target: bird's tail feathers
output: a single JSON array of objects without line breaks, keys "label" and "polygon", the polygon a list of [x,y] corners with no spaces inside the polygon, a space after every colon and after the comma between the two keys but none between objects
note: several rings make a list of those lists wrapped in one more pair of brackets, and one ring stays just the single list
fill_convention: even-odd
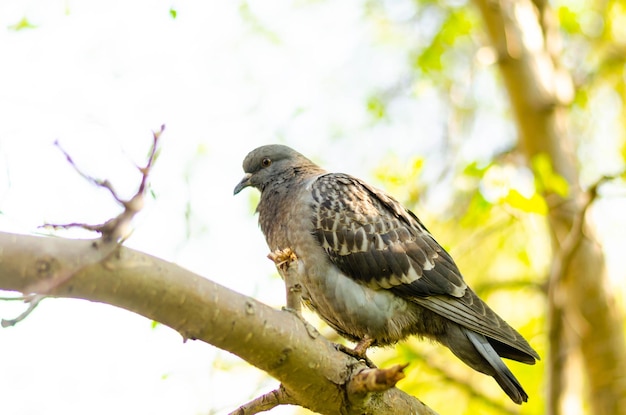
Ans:
[{"label": "bird's tail feathers", "polygon": [[527,401],[528,396],[519,382],[502,360],[494,348],[489,342],[485,336],[474,332],[463,327],[462,330],[478,352],[486,361],[491,367],[492,371],[486,371],[481,367],[473,367],[475,369],[492,376],[509,397],[516,403],[520,404]]},{"label": "bird's tail feathers", "polygon": [[505,358],[513,360],[530,365],[534,365],[536,362],[537,356],[529,354],[527,351],[516,348],[492,338],[486,338],[495,350],[499,356]]}]

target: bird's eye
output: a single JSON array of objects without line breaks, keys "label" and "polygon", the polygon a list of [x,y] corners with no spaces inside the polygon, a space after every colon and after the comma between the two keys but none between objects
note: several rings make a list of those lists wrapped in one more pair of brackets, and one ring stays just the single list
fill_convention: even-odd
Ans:
[{"label": "bird's eye", "polygon": [[261,163],[262,167],[269,167],[272,163],[271,159],[266,157],[262,159]]}]

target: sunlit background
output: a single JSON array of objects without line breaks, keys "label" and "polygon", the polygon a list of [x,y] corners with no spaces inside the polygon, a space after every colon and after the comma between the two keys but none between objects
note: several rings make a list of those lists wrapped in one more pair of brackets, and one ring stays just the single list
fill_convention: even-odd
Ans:
[{"label": "sunlit background", "polygon": [[[0,230],[4,231],[47,234],[42,223],[101,223],[120,212],[108,193],[85,182],[66,161],[55,142],[71,155],[79,168],[95,177],[109,179],[122,195],[132,195],[140,179],[134,164],[144,163],[153,131],[165,124],[161,153],[150,180],[154,196],[134,223],[134,232],[125,245],[173,262],[235,290],[280,308],[284,295],[253,213],[256,196],[252,190],[233,198],[232,189],[242,176],[241,163],[247,152],[260,145],[279,141],[295,148],[330,170],[348,172],[384,187],[415,208],[425,221],[449,218],[458,207],[451,196],[473,185],[449,171],[451,164],[486,169],[494,155],[505,153],[515,142],[515,129],[505,119],[507,102],[493,77],[493,58],[483,49],[471,63],[444,54],[442,60],[457,63],[445,76],[467,86],[444,98],[432,87],[438,77],[410,78],[409,49],[428,43],[441,28],[438,13],[423,14],[419,25],[406,24],[416,13],[416,2],[382,2],[379,11],[366,0],[233,2],[180,1],[7,0],[0,3]],[[0,330],[0,406],[4,414],[224,414],[256,396],[275,387],[278,383],[235,357],[201,342],[184,342],[177,332],[119,308],[75,300],[47,299],[18,326]],[[607,250],[612,282],[625,278],[622,248],[626,242],[626,204],[616,189],[592,211]],[[602,157],[586,166],[582,176],[589,181],[622,168],[617,118],[605,104],[613,99],[609,90],[598,112],[606,140],[589,146],[588,157]],[[532,175],[519,169],[492,167],[479,184],[485,200],[494,203],[514,188],[531,200],[534,191]],[[540,273],[547,268],[546,239],[528,248],[528,268]],[[516,325],[525,322],[526,313],[507,308],[507,298],[495,295],[491,304]],[[450,238],[439,242],[469,262],[474,241]],[[483,105],[470,124],[449,109],[448,99],[459,105]],[[0,318],[14,318],[26,308],[20,302],[0,302]],[[544,352],[540,319],[527,328],[531,342]],[[543,231],[540,218],[523,225],[526,233]],[[56,231],[60,237],[93,237],[84,231]],[[543,366],[524,370],[528,379],[541,378]],[[424,183],[437,183],[428,188],[427,197],[415,194]],[[276,408],[272,414],[291,414],[295,408]],[[467,279],[478,278],[480,271],[467,270]],[[470,63],[481,70],[468,74]],[[451,231],[442,223],[441,234]]]}]

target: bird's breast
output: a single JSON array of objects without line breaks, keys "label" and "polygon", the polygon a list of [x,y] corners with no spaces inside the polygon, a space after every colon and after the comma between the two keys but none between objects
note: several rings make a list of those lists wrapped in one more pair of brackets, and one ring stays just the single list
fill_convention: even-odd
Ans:
[{"label": "bird's breast", "polygon": [[302,286],[304,302],[332,327],[345,337],[354,340],[359,340],[366,336],[376,339],[378,344],[389,344],[408,336],[418,317],[417,306],[384,289],[371,288],[347,276],[333,263],[313,232],[312,225],[315,203],[306,185],[293,187],[303,191],[289,194],[281,190],[266,189],[259,204],[259,222],[271,250],[291,248],[299,259],[298,278]]},{"label": "bird's breast", "polygon": [[300,279],[303,287],[303,298],[311,308],[319,314],[321,318],[341,334],[350,339],[357,341],[367,336],[376,340],[379,345],[393,343],[407,336],[415,322],[417,315],[414,305],[384,289],[376,290],[354,280],[345,275],[323,255],[321,254],[302,258],[303,266],[299,267],[301,271]]}]

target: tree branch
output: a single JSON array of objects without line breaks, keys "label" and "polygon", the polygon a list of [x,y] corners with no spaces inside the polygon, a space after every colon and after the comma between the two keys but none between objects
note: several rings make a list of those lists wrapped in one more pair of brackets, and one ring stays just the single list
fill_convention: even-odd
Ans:
[{"label": "tree branch", "polygon": [[337,350],[332,343],[321,336],[313,336],[300,319],[291,313],[273,309],[251,298],[244,296],[163,260],[120,246],[114,254],[104,259],[94,253],[93,240],[73,240],[0,233],[0,289],[20,292],[71,272],[72,276],[46,293],[52,297],[80,298],[122,307],[168,326],[179,332],[186,339],[198,339],[235,354],[277,379],[295,403],[322,414],[395,414],[399,413],[436,414],[418,400],[395,388],[355,398],[346,392],[346,386],[354,374],[365,368],[364,364]]}]

